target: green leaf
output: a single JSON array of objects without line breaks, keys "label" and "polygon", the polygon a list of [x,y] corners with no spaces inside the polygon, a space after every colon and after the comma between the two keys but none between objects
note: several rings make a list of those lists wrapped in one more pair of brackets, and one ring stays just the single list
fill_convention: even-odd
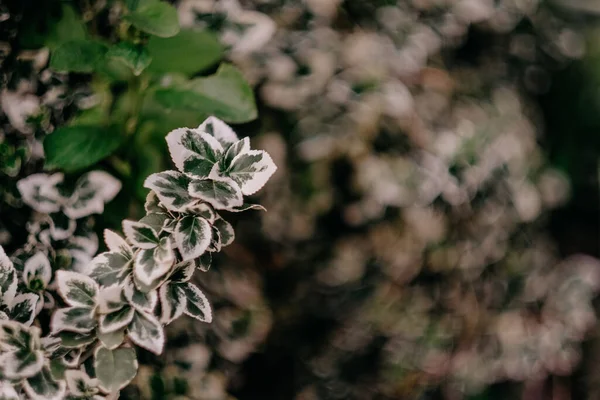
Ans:
[{"label": "green leaf", "polygon": [[95,341],[96,337],[94,333],[80,333],[64,331],[60,332],[59,336],[61,340],[61,346],[68,348],[79,348],[87,345]]},{"label": "green leaf", "polygon": [[130,22],[134,26],[140,30],[153,35],[161,37],[170,37],[176,35],[180,30],[177,11],[174,7],[164,2],[145,4],[129,14],[125,15],[123,19]]},{"label": "green leaf", "polygon": [[125,336],[125,331],[123,328],[122,330],[118,330],[114,332],[106,333],[98,332],[98,338],[104,347],[110,350],[116,349],[118,347],[122,344]]},{"label": "green leaf", "polygon": [[35,49],[46,46],[52,50],[63,43],[72,40],[85,39],[86,33],[85,25],[81,18],[69,4],[63,3],[61,16],[58,20],[50,17],[52,10],[40,10],[40,7],[48,6],[52,7],[51,1],[46,4],[37,3],[35,8],[28,17],[28,24],[21,24],[18,37],[20,45],[26,49]]},{"label": "green leaf", "polygon": [[202,71],[215,64],[222,58],[224,50],[216,35],[209,31],[200,31],[187,29],[183,29],[175,36],[168,38],[151,37],[148,43],[148,50],[152,61],[147,71],[158,74],[169,73],[181,73],[190,76]]},{"label": "green leaf", "polygon": [[152,60],[146,48],[142,45],[138,45],[128,42],[120,42],[108,50],[107,57],[116,58],[132,69],[135,76],[140,75],[143,70],[146,69]]},{"label": "green leaf", "polygon": [[60,381],[56,382],[52,377],[50,369],[47,367],[43,367],[39,373],[25,380],[23,386],[28,397],[33,400],[55,400],[62,399],[66,390],[66,385],[65,381]]},{"label": "green leaf", "polygon": [[216,74],[205,78],[196,78],[184,84],[177,84],[167,88],[157,89],[154,94],[155,100],[164,107],[168,109],[195,110],[199,113],[213,115],[225,121],[232,123],[244,123],[256,119],[257,111],[253,92],[239,70],[231,65],[223,64],[218,70]]},{"label": "green leaf", "polygon": [[74,40],[62,44],[53,51],[50,62],[50,67],[57,71],[73,72],[88,73],[93,71],[98,63],[102,60],[107,51],[107,47],[99,42],[84,40]]},{"label": "green leaf", "polygon": [[135,377],[138,368],[138,364],[135,352],[132,348],[119,348],[114,350],[110,350],[103,347],[98,347],[95,352],[94,357],[94,367],[96,376],[100,383],[100,387],[107,392],[116,392],[123,388]]},{"label": "green leaf", "polygon": [[44,139],[44,148],[46,159],[46,168],[58,168],[68,172],[79,170],[94,164],[111,154],[118,148],[122,141],[122,137],[119,132],[113,129],[97,126],[81,126],[62,127],[57,129]]}]

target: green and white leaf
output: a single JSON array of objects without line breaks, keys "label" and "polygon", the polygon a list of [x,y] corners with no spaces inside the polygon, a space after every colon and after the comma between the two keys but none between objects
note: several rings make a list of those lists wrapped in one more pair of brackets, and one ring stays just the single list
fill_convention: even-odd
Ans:
[{"label": "green and white leaf", "polygon": [[255,204],[245,203],[241,205],[241,206],[230,209],[227,211],[234,212],[243,212],[248,210],[252,210],[267,211],[266,208],[259,204]]},{"label": "green and white leaf", "polygon": [[220,217],[214,221],[213,226],[215,228],[219,231],[221,242],[221,246],[225,247],[229,245],[234,241],[235,237],[235,233],[233,228],[231,224],[222,218]]},{"label": "green and white leaf", "polygon": [[163,205],[168,209],[174,211],[184,211],[189,206],[196,201],[188,192],[188,187],[191,181],[189,177],[177,171],[166,171],[150,175],[144,182],[144,187],[148,188],[155,192]]},{"label": "green and white leaf", "polygon": [[43,367],[37,374],[25,380],[23,384],[23,387],[27,395],[32,400],[58,400],[63,399],[66,389],[66,382],[62,380],[58,381],[54,380],[48,367]]},{"label": "green and white leaf", "polygon": [[109,393],[115,393],[122,389],[130,383],[137,373],[138,365],[135,350],[131,348],[119,348],[112,350],[100,346],[95,350],[94,357],[94,369],[102,391]]},{"label": "green and white leaf", "polygon": [[199,258],[195,259],[195,267],[203,272],[207,272],[210,268],[212,261],[212,256],[210,252],[204,252],[206,253],[202,254]]},{"label": "green and white leaf", "polygon": [[73,348],[80,348],[94,342],[96,338],[95,332],[87,333],[78,333],[74,332],[62,331],[59,335],[61,342],[61,346],[68,349]]},{"label": "green and white leaf", "polygon": [[202,218],[193,216],[186,216],[178,221],[173,235],[176,244],[184,261],[190,260],[198,257],[205,252],[210,243],[212,235],[211,227],[208,221]]},{"label": "green and white leaf", "polygon": [[38,373],[42,369],[44,361],[44,354],[42,350],[34,350],[27,348],[24,348],[6,353],[0,356],[0,364],[2,367],[2,374],[8,378],[16,380],[30,377]]},{"label": "green and white leaf", "polygon": [[37,290],[38,291],[45,289],[52,278],[52,269],[49,261],[46,255],[41,252],[39,252],[31,257],[25,262],[23,274],[24,280],[30,289],[32,289],[32,282],[35,280],[39,281],[41,285]]},{"label": "green and white leaf", "polygon": [[231,178],[214,178],[216,179],[193,180],[189,185],[189,191],[190,195],[211,204],[216,209],[221,209],[228,210],[243,205],[243,198],[242,193],[238,185]]},{"label": "green and white leaf", "polygon": [[165,209],[160,205],[160,202],[158,197],[154,191],[150,190],[146,196],[146,200],[144,206],[146,213],[164,213]]},{"label": "green and white leaf", "polygon": [[133,262],[130,256],[133,257],[133,253],[126,253],[126,256],[119,252],[106,252],[98,255],[91,262],[89,268],[89,276],[101,285],[104,286],[109,286],[122,283],[130,273],[132,268]]},{"label": "green and white leaf", "polygon": [[16,293],[17,289],[18,281],[16,271],[14,267],[12,262],[6,254],[1,245],[0,247],[0,287],[2,298],[2,303],[8,306],[12,303]]},{"label": "green and white leaf", "polygon": [[105,229],[104,232],[104,237],[105,243],[110,251],[116,253],[121,254],[125,258],[129,260],[133,259],[133,252],[131,248],[127,242],[120,236],[111,230]]},{"label": "green and white leaf", "polygon": [[132,245],[141,249],[152,249],[157,246],[159,241],[158,234],[152,227],[143,223],[134,221],[124,220],[123,223],[123,231],[127,239]]},{"label": "green and white leaf", "polygon": [[180,283],[189,281],[193,275],[196,267],[194,260],[190,260],[188,261],[184,261],[179,263],[175,265],[169,278],[170,282]]},{"label": "green and white leaf", "polygon": [[222,145],[212,136],[204,132],[187,128],[180,128],[170,132],[167,136],[166,139],[172,159],[178,169],[195,178],[207,178],[213,167],[220,158],[223,151]]},{"label": "green and white leaf", "polygon": [[104,205],[115,197],[121,189],[121,182],[104,171],[91,171],[81,176],[78,180],[74,191],[64,208],[64,212],[69,218],[78,219],[93,214],[101,214],[104,210]]},{"label": "green and white leaf", "polygon": [[141,310],[147,312],[152,313],[156,306],[158,301],[158,295],[156,289],[145,293],[139,290],[134,283],[132,279],[129,279],[125,284],[124,291],[124,295],[127,300],[133,307]]},{"label": "green and white leaf", "polygon": [[184,310],[185,314],[204,322],[210,323],[212,320],[212,310],[207,298],[200,289],[191,283],[187,282],[180,285],[186,299],[186,306]]},{"label": "green and white leaf", "polygon": [[201,201],[197,201],[197,203],[187,209],[185,213],[190,213],[202,218],[206,219],[209,223],[213,223],[217,215],[213,208],[208,204]]},{"label": "green and white leaf", "polygon": [[179,33],[180,29],[177,12],[175,8],[166,2],[148,2],[134,11],[123,16],[123,19],[129,22],[138,29],[142,31],[156,36],[165,38],[173,36]]},{"label": "green and white leaf", "polygon": [[277,169],[269,154],[261,150],[251,150],[237,155],[229,165],[219,166],[223,169],[218,170],[218,175],[226,176],[234,180],[240,186],[241,190],[244,195],[252,195],[262,188]]},{"label": "green and white leaf", "polygon": [[244,137],[236,142],[230,144],[226,151],[224,155],[219,162],[219,171],[226,171],[229,167],[235,158],[239,155],[250,151],[250,141],[248,137]]},{"label": "green and white leaf", "polygon": [[8,320],[10,321],[0,321],[0,347],[2,351],[15,351],[23,349],[37,349],[41,347],[40,334],[39,328],[28,326],[18,322]]},{"label": "green and white leaf", "polygon": [[0,381],[0,399],[5,400],[19,400],[20,398],[18,393],[10,382],[6,381]]},{"label": "green and white leaf", "polygon": [[55,185],[63,180],[63,174],[59,173],[51,175],[41,173],[34,174],[22,179],[17,182],[17,187],[20,193],[23,202],[38,212],[46,214],[57,212],[60,210],[63,199],[59,193]]},{"label": "green and white leaf", "polygon": [[96,298],[99,292],[99,286],[93,279],[83,274],[70,271],[59,270],[56,274],[56,280],[59,293],[68,305],[74,306],[91,307],[95,306],[97,301]]},{"label": "green and white leaf", "polygon": [[232,144],[238,141],[238,137],[231,127],[224,122],[218,118],[214,116],[209,116],[198,128],[198,130],[208,133],[213,136],[226,148]]},{"label": "green and white leaf", "polygon": [[134,267],[134,274],[135,278],[145,285],[150,285],[155,281],[164,276],[172,267],[174,260],[174,254],[169,241],[162,246],[157,246],[155,249],[141,250],[137,254]]},{"label": "green and white leaf", "polygon": [[69,307],[56,310],[52,316],[51,321],[51,330],[53,334],[62,331],[66,331],[78,333],[85,333],[89,332],[96,327],[97,322],[94,316],[94,312],[93,308],[87,307]]},{"label": "green and white leaf", "polygon": [[76,229],[76,221],[72,219],[67,216],[62,212],[52,213],[49,215],[50,229],[50,234],[53,240],[57,241],[64,240],[72,236]]},{"label": "green and white leaf", "polygon": [[15,296],[11,305],[9,315],[12,320],[22,323],[27,326],[31,325],[38,311],[38,302],[40,301],[40,297],[36,294],[32,293],[23,293]]},{"label": "green and white leaf", "polygon": [[184,292],[178,283],[169,282],[161,286],[159,290],[159,295],[161,303],[161,317],[160,322],[164,324],[168,324],[182,315],[186,305],[186,300]]},{"label": "green and white leaf", "polygon": [[152,212],[154,213],[149,213],[138,222],[145,224],[149,226],[157,232],[160,233],[163,229],[164,225],[170,220],[170,216],[165,213],[156,213]]},{"label": "green and white leaf", "polygon": [[134,315],[134,309],[129,306],[125,306],[119,310],[108,314],[103,315],[100,317],[99,328],[101,333],[107,333],[114,332],[123,328],[127,326],[131,321]]},{"label": "green and white leaf", "polygon": [[70,394],[75,396],[90,397],[99,392],[98,385],[98,380],[90,378],[84,371],[80,370],[66,370],[65,373],[65,378],[68,390]]},{"label": "green and white leaf", "polygon": [[164,346],[165,339],[163,329],[160,323],[153,315],[136,311],[132,320],[128,327],[128,336],[137,345],[158,355],[161,353]]},{"label": "green and white leaf", "polygon": [[125,300],[123,296],[123,286],[119,284],[116,284],[111,286],[105,287],[101,287],[99,294],[97,298],[98,302],[98,311],[102,314],[107,314],[118,310],[125,305]]},{"label": "green and white leaf", "polygon": [[217,252],[221,251],[221,239],[219,230],[215,227],[211,226],[212,235],[212,239],[210,244],[207,249],[207,251],[212,252]]},{"label": "green and white leaf", "polygon": [[123,329],[112,332],[103,333],[99,331],[96,335],[104,347],[110,350],[113,350],[119,347],[123,343],[125,336],[125,329]]}]

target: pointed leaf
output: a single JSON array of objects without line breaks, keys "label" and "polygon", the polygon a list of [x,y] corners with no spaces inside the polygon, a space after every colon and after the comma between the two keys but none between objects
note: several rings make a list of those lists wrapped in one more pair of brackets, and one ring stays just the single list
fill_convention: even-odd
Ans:
[{"label": "pointed leaf", "polygon": [[169,4],[164,2],[148,2],[129,14],[124,15],[123,19],[129,22],[138,29],[142,31],[156,36],[165,38],[173,36],[179,33],[180,29],[177,12],[175,8]]},{"label": "pointed leaf", "polygon": [[[164,247],[157,247],[156,249],[140,250],[136,257],[134,268],[134,274],[136,278],[145,285],[151,285],[153,281],[158,279],[165,275],[170,269],[174,261],[172,249]],[[159,254],[161,260],[171,261],[169,262],[159,262]]]},{"label": "pointed leaf", "polygon": [[56,274],[56,279],[58,287],[58,291],[62,298],[71,306],[78,306],[91,307],[96,304],[96,296],[98,295],[99,289],[98,284],[91,278],[85,275],[79,273],[68,271],[59,270]]},{"label": "pointed leaf", "polygon": [[[214,116],[209,116],[198,128],[198,130],[208,133],[213,136],[226,148],[235,143],[238,142],[238,138],[237,134],[233,131],[231,127],[224,122],[218,118]],[[242,143],[241,144],[240,150],[245,148],[246,144]],[[246,141],[248,146],[249,148],[249,141]],[[244,139],[241,141],[244,142]]]},{"label": "pointed leaf", "polygon": [[234,181],[228,178],[219,178],[217,179],[194,180],[189,185],[189,192],[191,196],[198,198],[211,204],[216,209],[224,209],[226,210],[243,205],[243,198],[239,187]]},{"label": "pointed leaf", "polygon": [[104,333],[100,332],[97,333],[98,338],[104,347],[110,350],[113,350],[119,347],[123,343],[125,336],[125,329],[121,329],[113,332]]},{"label": "pointed leaf", "polygon": [[34,319],[37,314],[37,306],[40,298],[37,294],[31,293],[23,293],[25,294],[20,294],[15,297],[10,307],[10,318],[26,325],[31,325]]},{"label": "pointed leaf", "polygon": [[129,274],[133,263],[129,257],[134,255],[129,253],[125,256],[119,252],[106,252],[98,255],[91,261],[90,266],[89,276],[101,285],[104,286],[109,286],[122,283]]},{"label": "pointed leaf", "polygon": [[186,299],[186,306],[184,310],[184,313],[201,321],[210,323],[212,320],[212,311],[208,300],[202,291],[198,287],[188,282],[181,284],[181,289],[182,289]]},{"label": "pointed leaf", "polygon": [[119,348],[112,350],[102,347],[98,347],[94,354],[94,369],[102,390],[108,393],[115,393],[127,386],[133,379],[137,373],[138,364],[135,352],[132,348]]},{"label": "pointed leaf", "polygon": [[159,295],[161,302],[161,318],[160,322],[164,324],[168,324],[182,315],[186,305],[186,299],[183,291],[179,284],[173,283],[168,283],[161,286],[159,290]]},{"label": "pointed leaf", "polygon": [[[222,145],[212,136],[202,131],[186,128],[179,128],[172,131],[167,135],[166,139],[171,157],[177,168],[182,172],[186,172],[198,177],[207,177],[214,165],[218,160],[223,150]],[[194,158],[193,163],[186,168],[186,160]]]},{"label": "pointed leaf", "polygon": [[105,229],[104,232],[104,239],[106,244],[108,248],[111,252],[115,252],[120,254],[124,257],[128,259],[133,259],[133,253],[131,248],[127,242],[117,234],[111,230]]},{"label": "pointed leaf", "polygon": [[128,241],[135,246],[142,249],[151,249],[157,246],[159,240],[157,232],[150,226],[139,222],[124,220],[123,223],[123,230]]},{"label": "pointed leaf", "polygon": [[163,329],[160,323],[153,315],[136,311],[132,321],[128,327],[128,335],[134,343],[158,355],[161,353],[164,345],[165,338]]},{"label": "pointed leaf", "polygon": [[230,245],[234,241],[235,237],[235,233],[233,228],[231,224],[223,219],[218,217],[213,224],[213,227],[219,231],[221,241],[221,245],[224,247]]},{"label": "pointed leaf", "polygon": [[143,311],[147,312],[152,313],[157,304],[158,300],[158,296],[156,291],[154,290],[145,293],[139,290],[135,285],[132,279],[129,279],[126,283],[124,289],[124,294],[129,303],[134,307]]},{"label": "pointed leaf", "polygon": [[219,162],[219,167],[220,171],[226,171],[232,163],[235,158],[239,155],[250,151],[250,141],[248,137],[244,137],[236,142],[230,144],[221,160]]},{"label": "pointed leaf", "polygon": [[96,327],[97,323],[96,319],[94,317],[93,309],[86,307],[69,307],[56,310],[52,316],[51,323],[51,331],[54,333],[61,331],[66,331],[80,333],[85,333],[89,332]]},{"label": "pointed leaf", "polygon": [[206,249],[210,243],[211,237],[211,226],[205,219],[192,216],[186,216],[178,221],[175,231],[173,235],[178,248],[184,261],[193,259],[200,256]]},{"label": "pointed leaf", "polygon": [[263,187],[268,180],[274,173],[277,169],[269,154],[261,150],[251,150],[237,155],[232,161],[220,174],[231,178],[239,185],[244,195],[250,195],[255,193]]},{"label": "pointed leaf", "polygon": [[129,42],[120,42],[108,49],[107,56],[117,59],[132,69],[133,73],[137,76],[150,65],[152,59],[148,51],[143,45],[139,45]]},{"label": "pointed leaf", "polygon": [[114,332],[123,328],[128,325],[131,321],[134,315],[134,308],[126,306],[119,310],[108,314],[102,315],[100,318],[99,328],[101,333],[107,333]]},{"label": "pointed leaf", "polygon": [[177,211],[182,211],[197,200],[192,198],[188,192],[188,187],[191,180],[185,175],[176,171],[165,171],[159,173],[153,174],[148,177],[144,183],[144,187],[153,190],[159,198],[161,203],[170,210]]}]

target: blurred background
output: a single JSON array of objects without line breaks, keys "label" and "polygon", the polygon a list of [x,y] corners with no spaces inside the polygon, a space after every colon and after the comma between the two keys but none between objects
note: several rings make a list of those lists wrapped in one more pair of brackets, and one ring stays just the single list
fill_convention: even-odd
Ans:
[{"label": "blurred background", "polygon": [[[237,241],[216,258],[210,272],[197,277],[214,306],[214,322],[208,325],[181,318],[168,327],[168,347],[161,358],[143,352],[138,377],[121,396],[128,399],[281,400],[355,399],[536,400],[600,399],[600,325],[598,321],[600,274],[600,0],[183,0],[176,2],[181,26],[212,31],[226,50],[226,59],[239,68],[254,90],[259,113],[256,121],[233,126],[240,136],[249,135],[254,146],[269,151],[279,169],[256,198],[268,211],[231,215]],[[67,120],[89,92],[90,81],[47,72],[42,54],[29,49],[2,72],[10,70],[0,116],[6,144],[14,131],[21,142],[39,133],[27,127],[24,115],[47,105],[45,118],[55,125]],[[105,166],[124,180],[124,191],[97,220],[98,227],[115,226],[125,217],[140,215],[143,194],[135,193],[145,175],[169,163],[164,139],[171,122],[161,118],[162,136],[155,146],[136,149],[143,155],[132,167],[141,177],[124,178],[118,163]],[[20,221],[11,211],[11,148],[4,146],[4,204],[1,233],[6,243]],[[186,125],[189,115],[171,115],[176,126]],[[11,31],[11,19],[2,19],[0,30]],[[20,108],[11,108],[6,96],[14,96]]]}]

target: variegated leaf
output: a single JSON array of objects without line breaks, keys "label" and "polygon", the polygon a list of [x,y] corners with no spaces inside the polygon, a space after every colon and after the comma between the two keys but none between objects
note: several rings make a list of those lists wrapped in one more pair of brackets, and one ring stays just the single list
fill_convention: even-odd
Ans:
[{"label": "variegated leaf", "polygon": [[20,398],[18,393],[15,389],[15,388],[10,382],[6,381],[0,381],[0,399],[5,400],[19,400]]},{"label": "variegated leaf", "polygon": [[48,367],[43,367],[37,374],[26,379],[23,384],[23,387],[29,399],[34,400],[62,400],[66,391],[66,383],[62,380],[56,381],[54,380]]},{"label": "variegated leaf", "polygon": [[94,317],[94,309],[87,307],[69,307],[56,310],[52,316],[51,321],[51,330],[53,334],[62,331],[66,331],[78,333],[85,333],[89,332],[96,327],[97,323],[96,319]]},{"label": "variegated leaf", "polygon": [[219,172],[225,172],[229,167],[232,163],[235,158],[240,154],[250,151],[250,142],[248,137],[245,137],[236,142],[231,144],[227,149],[223,157],[219,162]]},{"label": "variegated leaf", "polygon": [[104,209],[104,205],[115,197],[121,188],[121,183],[116,179],[107,173],[102,171],[91,171],[78,179],[75,189],[64,208],[64,212],[69,218],[78,219],[96,213],[102,213]]},{"label": "variegated leaf", "polygon": [[133,258],[133,252],[131,248],[127,242],[120,236],[111,230],[105,229],[104,232],[104,237],[105,243],[110,251],[111,252],[121,254],[125,259],[129,260]]},{"label": "variegated leaf", "polygon": [[182,315],[186,305],[186,300],[184,292],[178,283],[169,282],[161,286],[159,290],[159,295],[161,303],[161,318],[160,322],[164,324],[168,324]]},{"label": "variegated leaf", "polygon": [[57,212],[59,211],[64,200],[57,190],[56,185],[63,180],[63,175],[59,173],[51,175],[43,174],[33,174],[17,182],[17,187],[21,195],[22,200],[29,206],[38,212],[46,214]]},{"label": "variegated leaf", "polygon": [[165,213],[149,213],[138,222],[145,224],[149,226],[157,232],[159,233],[162,231],[163,227],[168,221],[171,217]]},{"label": "variegated leaf", "polygon": [[99,328],[101,333],[107,333],[114,332],[123,328],[128,325],[131,321],[134,315],[134,309],[129,306],[125,306],[119,310],[108,314],[103,315],[100,317]]},{"label": "variegated leaf", "polygon": [[107,314],[118,310],[125,305],[125,300],[123,296],[123,286],[119,284],[116,284],[111,286],[105,287],[101,287],[97,298],[98,306],[98,311],[102,314]]},{"label": "variegated leaf", "polygon": [[193,216],[185,216],[178,221],[173,236],[182,257],[184,261],[190,260],[198,257],[205,252],[211,240],[212,234],[210,225],[208,221],[202,218]]},{"label": "variegated leaf", "polygon": [[3,354],[0,358],[0,363],[3,375],[10,379],[23,379],[34,375],[40,371],[44,362],[44,356],[43,351],[24,348],[22,349],[13,351]]},{"label": "variegated leaf", "polygon": [[143,223],[134,221],[124,220],[123,223],[123,231],[128,241],[134,246],[141,249],[151,249],[157,246],[159,241],[158,234],[152,227]]},{"label": "variegated leaf", "polygon": [[223,209],[227,210],[243,205],[243,197],[239,187],[231,178],[216,178],[215,179],[193,180],[189,185],[189,191],[190,195],[211,204],[217,210]]},{"label": "variegated leaf", "polygon": [[234,180],[239,186],[243,195],[251,195],[260,190],[274,173],[277,168],[267,152],[260,150],[251,150],[237,155],[231,162],[231,164],[222,167],[219,171],[219,175],[228,177]]},{"label": "variegated leaf", "polygon": [[212,224],[216,217],[216,213],[212,207],[208,204],[201,201],[198,201],[197,203],[187,209],[185,213],[190,213],[202,218],[206,219],[208,221]]},{"label": "variegated leaf", "polygon": [[158,246],[154,249],[140,250],[137,254],[134,267],[134,276],[141,282],[146,285],[150,285],[155,281],[165,275],[171,268],[175,259],[175,255],[172,248],[171,240],[167,237],[161,239]]},{"label": "variegated leaf", "polygon": [[125,284],[124,291],[124,295],[127,300],[133,307],[141,310],[147,312],[152,313],[158,302],[158,298],[157,291],[153,290],[145,293],[139,290],[135,285],[132,279],[129,279]]},{"label": "variegated leaf", "polygon": [[198,128],[199,131],[206,132],[210,134],[216,138],[224,147],[227,147],[233,143],[238,141],[238,138],[235,132],[225,123],[221,120],[213,116],[209,116]]},{"label": "variegated leaf", "polygon": [[207,298],[200,289],[191,283],[187,282],[180,285],[186,299],[186,306],[184,310],[185,314],[204,322],[210,323],[212,320],[212,310]]},{"label": "variegated leaf", "polygon": [[34,320],[38,310],[37,306],[40,298],[37,294],[31,293],[23,293],[15,296],[11,305],[9,314],[11,319],[29,326]]},{"label": "variegated leaf", "polygon": [[243,212],[248,210],[252,210],[267,211],[266,208],[259,204],[255,204],[245,203],[240,206],[230,209],[227,211],[234,212]]},{"label": "variegated leaf", "polygon": [[221,239],[219,230],[215,227],[211,225],[212,237],[211,242],[207,249],[207,251],[212,252],[217,252],[221,251]]},{"label": "variegated leaf", "polygon": [[73,348],[68,351],[62,358],[63,361],[66,367],[74,368],[78,366],[80,361],[83,350],[83,348]]},{"label": "variegated leaf", "polygon": [[54,241],[58,241],[65,240],[72,236],[76,229],[77,225],[75,220],[70,218],[61,212],[49,214],[50,230],[50,235]]},{"label": "variegated leaf", "polygon": [[210,252],[205,252],[205,253],[195,260],[195,264],[198,269],[204,272],[207,272],[210,268],[212,261],[212,256]]},{"label": "variegated leaf", "polygon": [[90,344],[94,342],[96,338],[95,332],[87,333],[79,333],[75,332],[61,331],[58,336],[61,341],[61,346],[68,349],[75,348],[81,348]]},{"label": "variegated leaf", "polygon": [[56,280],[59,293],[66,303],[72,306],[93,307],[96,303],[96,298],[99,292],[98,284],[91,278],[85,275],[76,272],[59,270],[56,274]]},{"label": "variegated leaf", "polygon": [[[101,285],[104,286],[109,286],[122,283],[131,272],[133,263],[132,259],[125,256],[120,252],[106,252],[98,255],[91,261],[89,269],[89,276]],[[134,257],[132,253],[130,257]]]},{"label": "variegated leaf", "polygon": [[95,351],[94,356],[94,369],[101,388],[104,392],[114,394],[129,384],[136,374],[138,369],[138,364],[134,348],[119,348],[112,350],[99,346]]},{"label": "variegated leaf", "polygon": [[219,159],[223,151],[223,147],[213,136],[201,131],[187,128],[179,128],[169,133],[166,138],[171,156],[177,168],[181,171],[194,177],[201,178],[207,177],[215,164]]},{"label": "variegated leaf", "polygon": [[182,282],[186,282],[190,280],[195,270],[196,266],[194,260],[190,260],[188,261],[184,261],[179,263],[175,265],[169,278],[170,281],[179,283]]},{"label": "variegated leaf", "polygon": [[159,213],[163,213],[165,210],[161,207],[160,202],[158,197],[154,191],[150,190],[147,195],[146,198],[144,206],[146,213],[152,213],[154,212]]},{"label": "variegated leaf", "polygon": [[164,345],[165,338],[163,329],[160,323],[153,315],[136,311],[132,320],[128,327],[128,336],[137,345],[158,355],[162,352]]},{"label": "variegated leaf", "polygon": [[52,269],[49,261],[46,255],[42,252],[38,252],[27,260],[24,265],[23,278],[29,289],[35,291],[40,291],[46,288],[52,278]]},{"label": "variegated leaf", "polygon": [[3,351],[17,351],[23,349],[37,349],[41,347],[40,334],[39,328],[25,325],[18,322],[8,320],[10,321],[0,321],[0,349]]},{"label": "variegated leaf", "polygon": [[99,392],[98,383],[97,379],[93,379],[88,376],[84,371],[80,370],[66,370],[65,373],[65,378],[68,389],[71,395],[83,397],[87,398]]},{"label": "variegated leaf", "polygon": [[113,332],[109,332],[105,333],[99,332],[97,334],[98,338],[104,347],[110,350],[113,350],[119,347],[123,343],[125,336],[125,329],[121,329]]},{"label": "variegated leaf", "polygon": [[0,287],[2,298],[2,303],[8,306],[12,303],[16,293],[18,281],[16,272],[12,262],[6,254],[1,245],[0,247]]},{"label": "variegated leaf", "polygon": [[213,226],[215,228],[219,231],[221,242],[221,246],[225,247],[229,245],[234,241],[235,237],[235,233],[233,228],[231,224],[225,220],[219,217],[214,221]]},{"label": "variegated leaf", "polygon": [[163,172],[152,174],[144,181],[144,187],[148,188],[155,192],[162,204],[168,209],[174,211],[182,211],[197,200],[192,198],[188,192],[188,187],[191,179],[182,173],[175,171],[163,171]]}]

